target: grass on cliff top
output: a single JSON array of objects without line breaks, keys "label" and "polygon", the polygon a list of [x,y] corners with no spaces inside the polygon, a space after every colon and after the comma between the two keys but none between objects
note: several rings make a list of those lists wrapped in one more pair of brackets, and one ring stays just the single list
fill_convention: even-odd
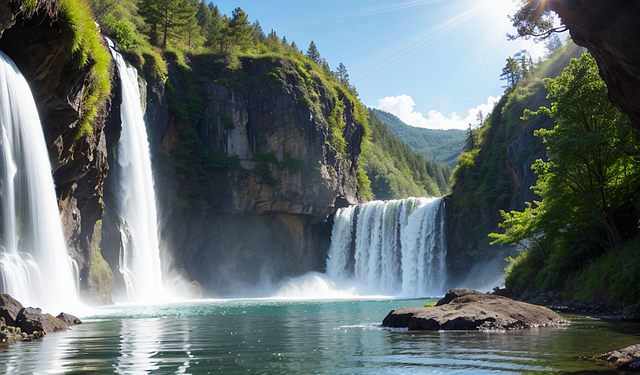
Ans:
[{"label": "grass on cliff top", "polygon": [[101,36],[94,20],[89,6],[86,0],[61,0],[58,12],[58,20],[62,26],[63,32],[67,39],[67,48],[77,68],[90,68],[90,79],[87,90],[83,99],[83,113],[76,135],[76,139],[91,135],[93,131],[93,121],[100,105],[109,96],[111,89],[110,74],[109,70],[111,58],[107,48],[103,43]]}]

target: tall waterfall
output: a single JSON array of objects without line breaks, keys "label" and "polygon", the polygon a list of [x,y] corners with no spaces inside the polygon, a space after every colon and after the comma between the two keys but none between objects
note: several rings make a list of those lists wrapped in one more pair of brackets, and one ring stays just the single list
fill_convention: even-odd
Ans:
[{"label": "tall waterfall", "polygon": [[337,283],[357,283],[359,292],[369,294],[379,294],[409,297],[441,295],[444,291],[446,247],[444,237],[444,201],[439,198],[411,198],[403,200],[376,201],[340,209],[336,212],[327,264],[327,275]]},{"label": "tall waterfall", "polygon": [[67,309],[78,304],[77,281],[72,268],[72,261],[68,254],[59,213],[49,157],[36,106],[28,84],[15,65],[4,53],[0,52],[0,291],[10,294],[28,306],[37,306],[52,312]]},{"label": "tall waterfall", "polygon": [[119,270],[122,274],[127,288],[127,299],[132,300],[155,300],[164,299],[157,231],[157,217],[148,139],[141,104],[137,70],[127,66],[122,56],[111,48],[121,78],[122,96],[121,114],[122,122],[122,133],[116,148],[113,172],[116,177],[115,195],[118,200],[116,204],[117,214],[120,218],[118,226],[121,238],[121,246],[119,258]]}]

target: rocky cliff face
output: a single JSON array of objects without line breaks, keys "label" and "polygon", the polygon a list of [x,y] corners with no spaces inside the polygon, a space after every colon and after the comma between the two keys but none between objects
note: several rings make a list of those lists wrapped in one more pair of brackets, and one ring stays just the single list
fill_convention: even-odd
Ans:
[{"label": "rocky cliff face", "polygon": [[550,2],[551,8],[558,13],[563,23],[568,26],[572,37],[576,44],[586,47],[598,62],[602,78],[608,85],[610,98],[613,104],[623,112],[629,115],[634,127],[640,130],[640,45],[637,39],[640,34],[640,2],[631,0],[564,0]]},{"label": "rocky cliff face", "polygon": [[[206,59],[193,61],[189,71],[171,62],[168,85],[143,73],[147,80],[147,108],[145,116],[149,134],[160,221],[161,250],[165,269],[184,269],[212,295],[265,295],[281,280],[311,271],[323,271],[331,233],[330,216],[336,208],[361,201],[357,180],[357,163],[362,137],[362,126],[354,118],[354,104],[343,96],[344,110],[338,115],[344,122],[343,136],[347,142],[344,152],[338,152],[331,146],[332,136],[328,120],[338,104],[319,80],[313,86],[317,91],[310,93],[304,79],[289,60],[267,58],[263,59],[242,59],[242,69],[230,72]],[[188,158],[181,154],[186,145],[197,145]],[[176,104],[188,109],[190,119],[182,118]],[[117,260],[114,248],[107,257]]]},{"label": "rocky cliff face", "polygon": [[38,109],[49,151],[65,235],[72,256],[80,266],[85,288],[92,258],[91,245],[94,240],[94,228],[97,221],[102,218],[102,206],[101,199],[104,180],[108,170],[106,144],[103,130],[105,117],[108,111],[108,102],[101,106],[93,124],[93,132],[87,136],[77,137],[77,128],[83,113],[82,102],[89,78],[89,69],[78,69],[65,49],[65,35],[60,33],[60,26],[50,11],[51,2],[39,1],[34,12],[25,19],[24,14],[19,11],[22,1],[8,1],[0,5],[0,49],[12,58],[30,84]]}]

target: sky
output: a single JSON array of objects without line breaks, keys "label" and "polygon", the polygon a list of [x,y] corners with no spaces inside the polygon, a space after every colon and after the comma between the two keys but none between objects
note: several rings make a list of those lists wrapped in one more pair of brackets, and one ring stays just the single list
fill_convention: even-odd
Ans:
[{"label": "sky", "polygon": [[341,62],[346,66],[351,85],[355,85],[362,101],[367,106],[381,109],[394,114],[410,125],[438,129],[466,129],[470,124],[475,125],[478,110],[486,116],[502,93],[504,83],[499,77],[508,57],[527,49],[535,61],[544,54],[544,45],[524,40],[508,41],[506,34],[515,32],[507,16],[515,13],[516,2],[512,0],[332,0],[315,1],[213,0],[222,13],[230,15],[234,8],[241,7],[249,16],[250,23],[258,20],[265,34],[274,29],[279,37],[285,36],[289,43],[295,40],[297,47],[306,52],[311,41],[315,43],[321,55],[335,71]]}]

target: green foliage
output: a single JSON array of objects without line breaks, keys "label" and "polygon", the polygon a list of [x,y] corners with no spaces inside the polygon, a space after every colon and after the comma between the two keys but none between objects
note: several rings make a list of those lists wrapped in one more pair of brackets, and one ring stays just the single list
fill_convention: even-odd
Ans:
[{"label": "green foliage", "polygon": [[449,166],[428,160],[417,153],[391,133],[389,129],[382,123],[374,111],[370,111],[370,119],[369,124],[371,131],[370,140],[366,140],[363,145],[363,150],[360,156],[360,164],[365,170],[372,181],[371,188],[376,199],[396,199],[409,197],[430,196],[438,196],[449,189],[448,181],[450,176],[451,170]]},{"label": "green foliage", "polygon": [[428,302],[423,306],[426,308],[435,307],[437,303],[436,301],[431,301],[433,302]]},{"label": "green foliage", "polygon": [[363,198],[367,201],[373,200],[373,194],[371,188],[371,182],[367,175],[366,170],[365,172],[364,168],[358,167],[358,173],[357,178],[358,186]]},{"label": "green foliage", "polygon": [[280,182],[274,177],[268,162],[263,161],[258,163],[256,167],[251,170],[251,173],[259,177],[263,183],[270,187],[276,187]]},{"label": "green foliage", "polygon": [[228,130],[233,129],[235,126],[232,115],[228,112],[218,111],[216,113],[218,117],[220,117],[222,124],[223,129]]},{"label": "green foliage", "polygon": [[110,94],[111,86],[109,68],[111,59],[109,53],[103,44],[102,39],[92,16],[90,8],[86,0],[61,0],[59,6],[58,20],[62,27],[69,53],[73,58],[78,68],[89,66],[92,72],[86,93],[83,98],[83,113],[76,134],[76,139],[93,134],[93,121],[99,107]]},{"label": "green foliage", "polygon": [[438,130],[414,127],[406,124],[401,120],[392,114],[376,109],[371,109],[385,125],[401,140],[406,143],[417,152],[426,158],[439,162],[445,162],[454,168],[457,163],[457,159],[461,152],[465,138],[465,132],[461,130]]},{"label": "green foliage", "polygon": [[[532,166],[539,178],[535,189],[542,199],[522,212],[501,213],[505,221],[500,225],[507,230],[502,234],[492,234],[496,242],[530,244],[527,259],[535,256],[538,261],[534,263],[514,263],[510,271],[515,275],[527,275],[529,284],[535,275],[535,286],[541,291],[564,288],[575,298],[607,302],[611,296],[626,304],[634,300],[625,297],[625,292],[637,297],[638,288],[626,286],[635,279],[633,272],[638,268],[636,240],[624,245],[637,232],[638,212],[634,207],[638,201],[637,192],[640,187],[640,163],[634,155],[638,155],[638,142],[632,134],[629,119],[614,108],[608,100],[606,87],[599,75],[595,60],[586,53],[578,59],[574,59],[558,78],[545,80],[548,96],[552,103],[550,107],[542,107],[536,112],[525,111],[525,118],[529,119],[536,115],[547,115],[557,119],[558,125],[552,130],[541,129],[535,133],[543,138],[551,158],[547,163],[539,160]],[[625,268],[623,263],[624,259],[632,259]]]},{"label": "green foliage", "polygon": [[[541,116],[521,119],[523,112],[527,109],[535,109],[548,103],[541,78],[557,75],[567,66],[571,57],[582,55],[582,50],[574,45],[569,45],[558,50],[551,60],[541,63],[515,86],[504,94],[491,113],[474,132],[477,136],[474,148],[468,152],[462,153],[451,179],[453,200],[456,206],[456,223],[466,235],[460,237],[459,245],[461,249],[466,247],[487,248],[490,238],[486,235],[491,231],[495,231],[502,220],[500,210],[509,211],[515,208],[521,209],[523,204],[521,192],[507,158],[507,147],[525,131],[552,126],[553,120]],[[518,166],[524,164],[525,160],[519,159],[531,157],[522,152],[520,158],[514,162]]]}]

